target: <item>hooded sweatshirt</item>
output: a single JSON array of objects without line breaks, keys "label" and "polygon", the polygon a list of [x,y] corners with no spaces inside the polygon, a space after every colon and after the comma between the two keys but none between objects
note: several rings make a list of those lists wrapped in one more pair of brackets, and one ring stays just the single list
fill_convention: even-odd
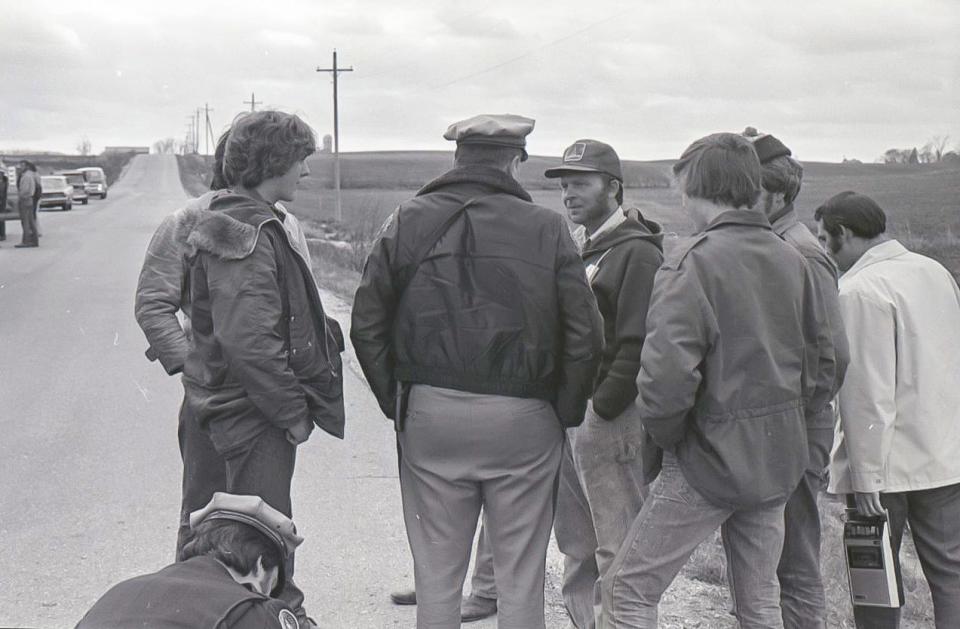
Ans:
[{"label": "hooded sweatshirt", "polygon": [[640,366],[640,356],[646,332],[646,319],[654,277],[663,260],[662,249],[663,234],[660,225],[643,217],[637,209],[625,210],[626,220],[608,232],[602,234],[582,251],[581,256],[586,267],[603,321],[605,343],[600,367],[594,387],[593,409],[603,419],[614,419],[634,402],[637,395],[636,381]]}]

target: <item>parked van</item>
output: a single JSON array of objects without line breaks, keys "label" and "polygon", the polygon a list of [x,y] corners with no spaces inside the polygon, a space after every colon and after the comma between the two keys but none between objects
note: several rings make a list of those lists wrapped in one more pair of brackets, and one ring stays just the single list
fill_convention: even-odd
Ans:
[{"label": "parked van", "polygon": [[77,172],[83,173],[85,180],[85,188],[89,196],[99,196],[102,200],[107,197],[108,186],[103,169],[99,167],[86,167],[76,169]]}]

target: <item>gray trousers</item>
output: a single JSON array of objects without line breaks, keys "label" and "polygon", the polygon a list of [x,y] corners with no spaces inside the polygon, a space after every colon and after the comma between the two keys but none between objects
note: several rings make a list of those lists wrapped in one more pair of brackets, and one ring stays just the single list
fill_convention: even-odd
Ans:
[{"label": "gray trousers", "polygon": [[399,434],[401,457],[400,477],[405,524],[414,560],[418,629],[447,629],[460,627],[460,603],[474,535],[482,506],[486,514],[486,533],[492,552],[498,594],[498,628],[503,629],[544,629],[544,580],[546,553],[554,512],[557,479],[563,445],[563,430],[550,404],[541,400],[475,394],[421,385],[411,388],[405,430]]},{"label": "gray trousers", "polygon": [[498,599],[497,594],[493,558],[489,540],[487,535],[486,516],[484,512],[476,549],[474,571],[471,581],[471,595],[492,599]]},{"label": "gray trousers", "polygon": [[640,451],[643,440],[643,431],[637,408],[632,404],[619,416],[609,421],[597,416],[590,404],[582,426],[566,430],[569,447],[564,450],[554,531],[559,548],[564,555],[564,570],[562,592],[565,607],[573,625],[579,629],[594,629],[601,614],[601,586],[605,575],[642,506],[646,495]]}]

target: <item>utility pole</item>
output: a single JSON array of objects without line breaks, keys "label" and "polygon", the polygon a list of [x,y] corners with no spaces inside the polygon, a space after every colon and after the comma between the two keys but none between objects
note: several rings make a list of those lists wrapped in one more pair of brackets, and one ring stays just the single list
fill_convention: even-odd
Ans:
[{"label": "utility pole", "polygon": [[204,109],[205,121],[205,134],[206,149],[205,154],[210,155],[210,144],[213,134],[209,113],[215,110],[209,108],[208,103],[205,103]]},{"label": "utility pole", "polygon": [[243,101],[244,104],[249,104],[251,107],[251,112],[255,112],[255,106],[258,104],[262,104],[262,101],[256,101],[254,92],[252,92],[250,101]]},{"label": "utility pole", "polygon": [[201,126],[200,121],[200,117],[203,109],[198,107],[195,111],[196,127],[195,125],[196,132],[194,137],[195,143],[195,152],[199,154],[199,139]]},{"label": "utility pole", "polygon": [[352,72],[354,68],[338,68],[337,61],[337,53],[335,48],[333,54],[333,64],[332,68],[326,69],[318,67],[316,72],[331,72],[333,77],[334,127],[334,169],[335,191],[335,218],[339,223],[343,217],[342,212],[340,180],[339,140],[338,121],[338,76],[340,72]]},{"label": "utility pole", "polygon": [[192,114],[186,117],[189,120],[187,128],[187,138],[185,143],[184,152],[185,155],[189,153],[195,143],[195,116]]}]

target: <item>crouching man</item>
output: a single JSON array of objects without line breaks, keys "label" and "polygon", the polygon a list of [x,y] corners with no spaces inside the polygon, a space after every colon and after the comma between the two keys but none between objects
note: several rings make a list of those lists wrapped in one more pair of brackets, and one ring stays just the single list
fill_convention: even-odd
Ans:
[{"label": "crouching man", "polygon": [[294,613],[280,601],[269,596],[283,588],[284,564],[292,550],[303,541],[291,520],[268,505],[260,497],[235,495],[218,492],[206,507],[190,515],[194,538],[184,551],[185,560],[170,565],[155,573],[141,576],[119,583],[106,592],[79,622],[76,629],[118,629],[137,626],[155,629],[173,629],[183,627],[214,627],[226,629],[261,629],[266,628],[297,629],[299,625]]}]

